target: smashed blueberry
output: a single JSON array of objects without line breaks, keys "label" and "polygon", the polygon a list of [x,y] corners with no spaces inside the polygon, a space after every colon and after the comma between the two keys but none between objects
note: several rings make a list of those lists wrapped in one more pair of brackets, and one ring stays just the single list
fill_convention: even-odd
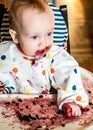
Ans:
[{"label": "smashed blueberry", "polygon": [[39,98],[43,98],[43,95],[39,95]]},{"label": "smashed blueberry", "polygon": [[62,110],[58,110],[57,113],[58,114],[63,114]]},{"label": "smashed blueberry", "polygon": [[29,116],[25,115],[22,117],[24,121],[30,121],[30,120]]},{"label": "smashed blueberry", "polygon": [[22,102],[22,98],[21,100],[19,97],[18,102]]},{"label": "smashed blueberry", "polygon": [[36,118],[39,119],[39,117],[40,116],[36,115]]},{"label": "smashed blueberry", "polygon": [[6,105],[9,105],[11,103],[9,102],[5,102]]},{"label": "smashed blueberry", "polygon": [[12,101],[13,104],[15,104],[15,101]]},{"label": "smashed blueberry", "polygon": [[42,126],[38,126],[37,128],[42,128]]},{"label": "smashed blueberry", "polygon": [[57,104],[55,103],[57,102],[52,101],[47,105],[50,107]]},{"label": "smashed blueberry", "polygon": [[19,103],[15,103],[16,106],[19,106]]},{"label": "smashed blueberry", "polygon": [[21,111],[23,111],[22,107],[20,110]]},{"label": "smashed blueberry", "polygon": [[65,127],[65,124],[61,124],[62,127]]},{"label": "smashed blueberry", "polygon": [[39,106],[44,107],[44,105],[42,104]]},{"label": "smashed blueberry", "polygon": [[22,120],[26,121],[30,121],[30,117],[26,115],[24,115],[22,116],[18,111],[17,113],[18,117],[20,121],[24,121]]},{"label": "smashed blueberry", "polygon": [[54,124],[54,121],[52,119],[52,124]]},{"label": "smashed blueberry", "polygon": [[93,105],[90,101],[89,104],[89,105]]},{"label": "smashed blueberry", "polygon": [[56,105],[56,102],[52,101],[49,103],[52,105]]},{"label": "smashed blueberry", "polygon": [[25,106],[27,110],[29,107],[28,105]]},{"label": "smashed blueberry", "polygon": [[34,104],[32,105],[36,105],[36,102],[35,101],[31,102]]}]

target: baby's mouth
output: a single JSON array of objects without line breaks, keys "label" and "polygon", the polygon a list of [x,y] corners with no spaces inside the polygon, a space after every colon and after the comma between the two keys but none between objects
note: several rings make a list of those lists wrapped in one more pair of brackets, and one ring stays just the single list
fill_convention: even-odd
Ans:
[{"label": "baby's mouth", "polygon": [[41,50],[38,50],[36,53],[37,56],[41,57],[42,55],[42,58],[45,53],[45,49]]},{"label": "baby's mouth", "polygon": [[42,57],[50,50],[51,46],[48,46],[44,48],[45,49],[40,50],[39,49],[36,53],[37,56]]},{"label": "baby's mouth", "polygon": [[38,50],[37,53],[42,53],[40,54],[44,53],[44,49],[42,50]]}]

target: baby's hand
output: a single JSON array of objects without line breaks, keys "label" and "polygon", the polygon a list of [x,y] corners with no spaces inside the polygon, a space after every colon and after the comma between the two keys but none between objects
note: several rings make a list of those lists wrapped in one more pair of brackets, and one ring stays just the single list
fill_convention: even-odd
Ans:
[{"label": "baby's hand", "polygon": [[82,112],[81,113],[81,109],[79,105],[73,102],[67,102],[69,103],[65,103],[62,108],[64,115],[68,117],[75,116],[80,116]]}]

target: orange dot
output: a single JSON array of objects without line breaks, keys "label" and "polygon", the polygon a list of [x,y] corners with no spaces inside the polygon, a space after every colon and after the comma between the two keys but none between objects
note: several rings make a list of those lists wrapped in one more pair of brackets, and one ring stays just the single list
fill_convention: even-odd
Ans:
[{"label": "orange dot", "polygon": [[77,96],[76,99],[77,101],[81,101],[81,96]]},{"label": "orange dot", "polygon": [[16,67],[11,70],[15,73],[19,72],[18,71],[18,67],[17,69]]},{"label": "orange dot", "polygon": [[46,73],[45,69],[44,71],[43,69],[42,74],[45,75]]},{"label": "orange dot", "polygon": [[54,68],[51,68],[50,71],[52,74],[55,72]]}]

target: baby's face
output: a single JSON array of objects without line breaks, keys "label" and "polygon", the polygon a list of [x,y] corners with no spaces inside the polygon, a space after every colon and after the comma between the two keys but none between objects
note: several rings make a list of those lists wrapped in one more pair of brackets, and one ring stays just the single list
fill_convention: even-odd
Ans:
[{"label": "baby's face", "polygon": [[18,38],[20,46],[23,51],[26,55],[30,56],[36,59],[42,58],[49,50],[51,48],[53,41],[54,22],[54,18],[53,14],[49,11],[43,12],[41,13],[36,10],[33,11],[29,9],[25,10],[27,11],[24,11],[22,19],[23,23],[22,21],[22,27],[20,31],[19,40]]}]

